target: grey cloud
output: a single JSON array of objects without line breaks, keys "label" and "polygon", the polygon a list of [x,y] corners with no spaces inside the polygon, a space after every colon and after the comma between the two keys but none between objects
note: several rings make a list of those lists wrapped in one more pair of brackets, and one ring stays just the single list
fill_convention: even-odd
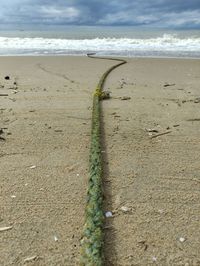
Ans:
[{"label": "grey cloud", "polygon": [[188,1],[178,0],[134,0],[122,0],[124,1],[115,0],[64,0],[1,0],[0,7],[0,22],[6,24],[37,24],[59,24],[66,25],[70,24],[81,25],[144,25],[164,27],[191,27],[200,28],[200,4],[199,0],[192,0]]}]

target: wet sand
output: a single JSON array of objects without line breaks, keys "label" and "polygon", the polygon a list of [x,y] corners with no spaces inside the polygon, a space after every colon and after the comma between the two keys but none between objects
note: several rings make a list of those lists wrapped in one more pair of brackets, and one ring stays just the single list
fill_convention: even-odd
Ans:
[{"label": "wet sand", "polygon": [[[102,102],[103,113],[102,117],[103,125],[102,140],[104,145],[102,154],[104,161],[104,210],[113,212],[113,217],[106,219],[105,232],[105,265],[111,266],[142,265],[200,265],[199,243],[200,239],[199,225],[200,217],[200,162],[199,155],[200,145],[199,141],[200,119],[200,60],[168,59],[128,59],[128,63],[111,73],[104,88],[111,90],[111,99]],[[100,76],[114,62],[83,57],[1,57],[0,66],[0,94],[8,94],[8,96],[0,96],[0,127],[3,131],[1,135],[0,168],[1,185],[0,228],[11,227],[0,233],[0,265],[78,265],[80,242],[84,221],[84,211],[86,199],[90,137],[92,94]],[[7,75],[11,78],[5,81]],[[126,100],[122,97],[131,97]]]}]

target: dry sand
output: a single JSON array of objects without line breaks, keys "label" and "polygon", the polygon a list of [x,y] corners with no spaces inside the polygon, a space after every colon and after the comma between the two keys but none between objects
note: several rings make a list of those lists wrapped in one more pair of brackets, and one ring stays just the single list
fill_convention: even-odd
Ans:
[{"label": "dry sand", "polygon": [[[103,129],[104,189],[105,195],[104,210],[113,212],[113,217],[106,219],[105,232],[105,266],[152,265],[200,265],[200,155],[200,144],[199,140],[200,126],[200,60],[166,59],[128,59],[128,63],[112,72],[105,85],[112,93],[112,98],[102,102],[103,114]],[[0,265],[32,265],[47,266],[65,265],[69,266],[78,265],[81,233],[83,228],[85,203],[87,187],[92,98],[92,93],[101,75],[114,62],[83,57],[1,57],[0,66],[0,94],[8,94],[8,96],[0,96],[0,126],[4,133],[0,135],[0,163],[1,190],[0,197],[0,228],[12,227],[8,230],[0,232]],[[131,98],[127,100],[120,100],[123,96]],[[151,137],[165,132],[169,134]],[[10,76],[10,80],[3,79],[6,75]]]}]

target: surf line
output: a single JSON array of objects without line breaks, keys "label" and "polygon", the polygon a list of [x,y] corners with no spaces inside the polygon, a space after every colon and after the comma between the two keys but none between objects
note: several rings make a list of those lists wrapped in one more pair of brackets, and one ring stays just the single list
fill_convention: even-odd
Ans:
[{"label": "surf line", "polygon": [[104,98],[104,94],[103,90],[106,79],[111,72],[116,68],[122,65],[127,63],[127,60],[108,57],[103,57],[95,56],[95,53],[91,53],[86,55],[90,58],[117,61],[118,63],[112,66],[106,71],[103,74],[100,79],[94,92],[93,99],[92,119],[90,153],[89,179],[88,184],[87,200],[85,214],[85,222],[83,231],[83,235],[81,241],[81,251],[80,266],[103,266],[103,254],[102,250],[103,244],[103,231],[104,215],[102,207],[103,203],[102,183],[102,170],[101,143],[101,121],[100,123],[101,108],[100,101]]}]

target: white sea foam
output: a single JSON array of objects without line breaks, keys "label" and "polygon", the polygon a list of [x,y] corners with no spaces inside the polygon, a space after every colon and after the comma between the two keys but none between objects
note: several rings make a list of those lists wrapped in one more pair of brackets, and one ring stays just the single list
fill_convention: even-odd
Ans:
[{"label": "white sea foam", "polygon": [[158,54],[167,54],[173,53],[179,55],[184,54],[195,54],[200,57],[200,37],[179,38],[174,35],[169,34],[165,34],[161,37],[151,38],[138,39],[140,38],[105,38],[85,39],[77,40],[73,39],[39,38],[26,38],[0,37],[0,50],[1,54],[6,51],[11,53],[18,54],[84,54],[91,51],[103,54],[134,55],[141,54],[148,55],[157,53]]}]

